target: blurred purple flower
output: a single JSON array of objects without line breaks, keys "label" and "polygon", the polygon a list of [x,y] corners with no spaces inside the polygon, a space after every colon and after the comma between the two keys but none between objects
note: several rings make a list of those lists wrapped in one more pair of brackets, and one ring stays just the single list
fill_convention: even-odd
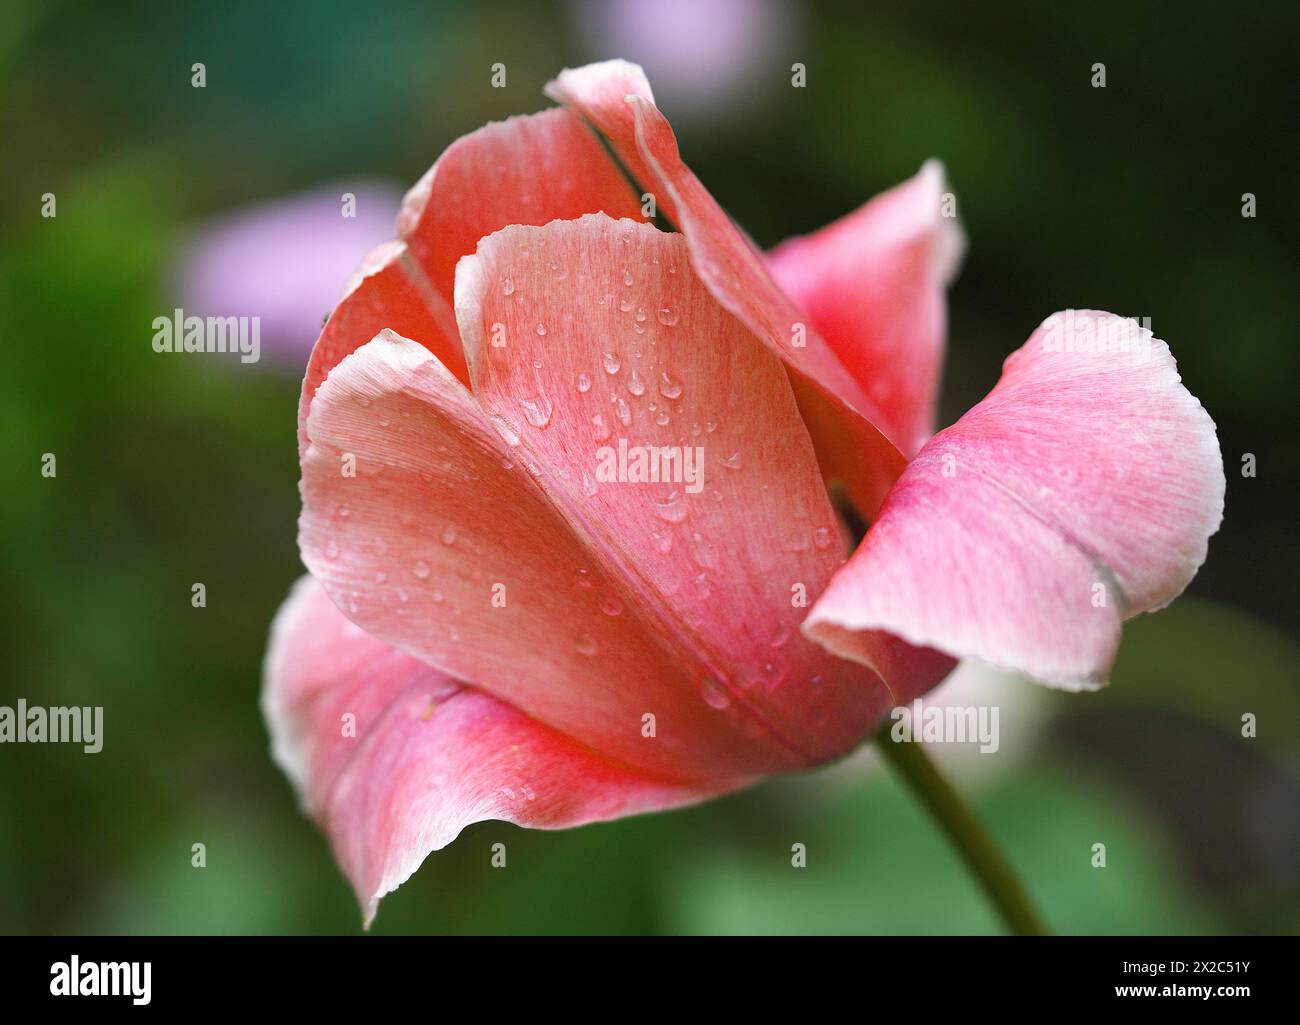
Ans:
[{"label": "blurred purple flower", "polygon": [[656,87],[656,99],[677,118],[715,115],[739,102],[757,87],[789,81],[789,65],[801,57],[791,49],[797,40],[797,12],[793,6],[776,0],[569,0],[574,19],[594,58],[621,57],[641,64]]},{"label": "blurred purple flower", "polygon": [[[273,365],[301,373],[326,316],[337,303],[362,254],[392,235],[403,192],[389,183],[371,180],[329,185],[225,214],[200,227],[180,258],[177,272],[179,301],[186,313],[201,316],[260,316],[262,356]],[[354,197],[353,216],[345,216],[345,198],[349,194]]]}]

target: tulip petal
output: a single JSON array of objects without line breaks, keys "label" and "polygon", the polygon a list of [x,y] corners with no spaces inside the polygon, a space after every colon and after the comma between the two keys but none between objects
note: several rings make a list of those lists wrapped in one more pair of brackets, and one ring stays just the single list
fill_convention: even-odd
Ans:
[{"label": "tulip petal", "polygon": [[873,401],[882,418],[876,424],[912,458],[933,433],[946,327],[945,288],[955,274],[965,240],[955,221],[941,213],[947,187],[942,165],[932,159],[913,178],[869,201],[857,210],[810,235],[785,241],[768,254],[768,267],[777,283],[792,297]]},{"label": "tulip petal", "polygon": [[[887,698],[873,680],[848,674],[797,635],[805,611],[796,596],[816,597],[844,558],[844,544],[781,363],[721,307],[693,273],[683,236],[598,216],[536,228],[512,227],[487,238],[458,268],[456,309],[476,397],[489,413],[510,425],[574,520],[582,518],[626,575],[637,581],[644,607],[673,616],[672,634],[693,638],[699,664],[719,666],[737,703],[783,731],[805,760],[819,761],[855,745],[880,709],[868,697]],[[656,451],[695,457],[694,481],[636,482],[635,457]]]},{"label": "tulip petal", "polygon": [[408,337],[418,339],[458,376],[467,377],[463,354],[449,302],[431,290],[403,243],[392,241],[377,246],[366,258],[348,285],[343,298],[327,319],[311,353],[304,378],[298,416],[300,456],[307,446],[306,425],[308,411],[319,386],[338,362],[386,327]]},{"label": "tulip petal", "polygon": [[[601,598],[624,601],[620,586],[539,488],[521,454],[506,442],[464,386],[418,344],[387,331],[343,360],[321,386],[308,419],[309,446],[302,459],[303,508],[299,540],[304,562],[349,618],[374,636],[462,680],[476,684],[583,743],[639,767],[677,777],[709,771],[721,775],[747,756],[749,743],[721,717],[700,717],[697,699],[680,689],[681,666],[649,636],[638,616],[607,617],[598,609]],[[657,743],[642,737],[642,715],[658,718]],[[696,755],[682,764],[678,753],[683,747]]]},{"label": "tulip petal", "polygon": [[655,194],[660,210],[681,228],[688,241],[695,270],[717,300],[786,363],[826,475],[842,478],[865,515],[871,518],[906,462],[895,440],[885,436],[878,425],[887,419],[816,329],[772,280],[762,257],[682,161],[671,127],[655,105],[641,69],[622,60],[565,70],[545,88],[547,95],[581,113],[604,135],[641,187]]},{"label": "tulip petal", "polygon": [[717,794],[717,787],[690,786],[660,780],[609,761],[491,696],[464,685],[367,635],[344,617],[317,582],[306,576],[297,583],[273,623],[262,702],[277,761],[295,784],[305,808],[329,835],[338,861],[352,884],[369,926],[381,898],[410,877],[429,853],[445,847],[469,824],[494,818],[533,828],[555,829],[692,803]]},{"label": "tulip petal", "polygon": [[[307,565],[352,620],[385,642],[474,684],[605,755],[669,778],[728,780],[813,764],[851,749],[890,705],[888,692],[869,671],[828,656],[797,633],[805,599],[815,600],[845,553],[782,367],[715,303],[692,273],[681,237],[599,215],[537,228],[512,227],[487,239],[458,272],[457,307],[478,401],[423,349],[387,333],[343,361],[321,387],[309,418],[300,542]],[[706,450],[704,488],[623,482],[596,485],[598,447],[621,431],[638,447],[691,444],[695,423]],[[641,733],[647,713],[658,723],[654,742]],[[356,460],[356,478],[340,474],[340,459]],[[504,348],[491,346],[499,324]]]},{"label": "tulip petal", "polygon": [[[545,95],[582,116],[609,144],[635,181],[648,189],[659,185],[659,175],[648,157],[637,146],[636,124],[627,100],[636,97],[655,104],[651,87],[641,66],[624,60],[610,60],[563,71],[543,88]],[[655,193],[657,212],[680,226],[677,192],[671,188]]]},{"label": "tulip petal", "polygon": [[559,108],[484,126],[454,142],[406,195],[397,222],[399,240],[380,245],[366,260],[323,330],[309,362],[299,412],[300,448],[306,445],[303,427],[315,390],[339,361],[386,327],[421,343],[463,382],[469,380],[451,307],[456,260],[472,252],[479,239],[509,224],[539,224],[603,210],[616,216],[640,217],[640,206],[630,186],[589,129],[574,114]]},{"label": "tulip petal", "polygon": [[461,257],[473,253],[479,239],[511,224],[542,225],[557,219],[573,219],[588,213],[604,212],[613,218],[641,219],[640,203],[628,182],[592,132],[577,116],[561,108],[552,109],[487,125],[453,143],[405,197],[397,230],[439,294],[452,299],[456,264]]},{"label": "tulip petal", "polygon": [[927,444],[899,481],[865,540],[811,612],[804,631],[839,654],[888,672],[878,652],[895,637],[962,657],[969,656],[1070,689],[1091,689],[1105,684],[1118,645],[1122,620],[1161,607],[1181,593],[1205,558],[1208,539],[1221,521],[1225,482],[1213,421],[1182,385],[1168,346],[1131,320],[1100,312],[1069,311],[1051,316],[1005,364],[1001,381],[981,403]]}]

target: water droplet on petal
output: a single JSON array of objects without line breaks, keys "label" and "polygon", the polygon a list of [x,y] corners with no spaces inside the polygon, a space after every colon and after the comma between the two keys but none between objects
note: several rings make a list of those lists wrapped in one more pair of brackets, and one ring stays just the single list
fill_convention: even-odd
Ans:
[{"label": "water droplet on petal", "polygon": [[457,538],[457,532],[453,525],[449,525],[442,531],[441,540],[443,544],[448,545],[454,544]]},{"label": "water droplet on petal", "polygon": [[737,469],[741,468],[741,456],[738,450],[724,457],[720,460],[722,465],[730,469]]},{"label": "water droplet on petal", "polygon": [[823,526],[816,529],[814,533],[814,544],[820,550],[827,550],[831,545],[832,541],[832,537],[830,529]]},{"label": "water droplet on petal", "polygon": [[645,390],[645,383],[638,371],[634,368],[630,375],[627,386],[630,393],[635,396],[639,396],[643,394]]},{"label": "water droplet on petal", "polygon": [[657,309],[657,318],[661,324],[671,327],[677,323],[678,319],[678,315],[676,311],[673,307],[665,306]]},{"label": "water droplet on petal", "polygon": [[580,373],[576,379],[577,390],[581,393],[585,393],[589,391],[592,383],[590,377],[585,373]]},{"label": "water droplet on petal", "polygon": [[536,333],[540,336],[545,336],[547,332],[547,328],[543,323],[539,322],[536,326]]},{"label": "water droplet on petal", "polygon": [[680,523],[686,519],[688,511],[687,506],[677,491],[672,491],[664,501],[656,503],[656,511],[660,518],[669,523]]},{"label": "water droplet on petal", "polygon": [[520,403],[528,423],[537,428],[545,428],[550,422],[552,411],[552,404],[548,397],[541,396],[531,399],[522,399]]},{"label": "water droplet on petal", "polygon": [[607,615],[612,617],[620,615],[623,610],[623,603],[616,595],[609,593],[602,593],[598,600],[598,603],[602,611]]},{"label": "water droplet on petal", "polygon": [[683,387],[681,382],[666,371],[662,371],[660,377],[659,388],[660,394],[669,399],[677,399],[682,393]]},{"label": "water droplet on petal", "polygon": [[428,579],[430,575],[430,568],[424,560],[418,560],[412,565],[411,572],[416,578],[422,580]]},{"label": "water droplet on petal", "polygon": [[503,294],[508,296],[514,293],[515,289],[515,285],[511,277],[508,276],[503,280],[502,287]]},{"label": "water droplet on petal", "polygon": [[714,709],[722,709],[728,706],[730,702],[730,697],[724,688],[716,681],[706,677],[701,679],[699,686],[701,695],[707,704]]},{"label": "water droplet on petal", "polygon": [[603,353],[603,365],[607,374],[613,375],[618,373],[621,365],[619,358],[615,353],[607,351]]},{"label": "water droplet on petal", "polygon": [[521,440],[517,428],[507,417],[493,413],[490,418],[498,432],[508,445],[514,447],[519,445]]},{"label": "water droplet on petal", "polygon": [[789,676],[789,666],[783,662],[767,663],[761,668],[765,685],[769,691],[776,690]]},{"label": "water droplet on petal", "polygon": [[583,634],[578,637],[575,647],[579,654],[590,657],[595,655],[598,650],[597,641],[589,634]]}]

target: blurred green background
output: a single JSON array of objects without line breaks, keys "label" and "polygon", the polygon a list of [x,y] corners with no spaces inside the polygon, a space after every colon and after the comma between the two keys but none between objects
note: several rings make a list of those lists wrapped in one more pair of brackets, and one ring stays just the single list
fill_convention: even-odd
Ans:
[{"label": "blurred green background", "polygon": [[[270,758],[257,703],[267,624],[298,573],[295,413],[302,360],[290,353],[252,365],[153,354],[151,319],[176,307],[180,256],[224,213],[331,182],[414,182],[450,141],[486,121],[542,108],[541,85],[561,67],[617,55],[643,61],[694,170],[762,246],[820,225],[942,157],[972,245],[953,293],[942,421],[951,422],[995,382],[1001,361],[1047,313],[1074,305],[1148,317],[1218,425],[1228,476],[1227,518],[1190,593],[1165,612],[1130,623],[1111,689],[1076,697],[1001,678],[978,681],[1004,709],[1002,754],[946,759],[1027,880],[1049,921],[1059,932],[1296,931],[1300,924],[1300,738],[1296,513],[1296,58],[1300,11],[1296,4],[1036,5],[726,3],[700,27],[643,3],[81,4],[7,0],[0,12],[0,312],[4,527],[0,540],[7,662],[0,702],[105,705],[105,749],[93,758],[68,745],[0,746],[0,932],[351,932],[360,926],[352,894]],[[471,828],[383,905],[375,932],[980,932],[999,926],[924,814],[869,755],[688,811],[548,834],[488,822]],[[298,249],[271,260],[288,279],[313,275]],[[489,867],[490,844],[508,841],[510,868]],[[807,90],[789,88],[791,62],[808,65]],[[808,845],[808,869],[789,867],[793,842]],[[58,478],[40,477],[41,453],[57,453]],[[207,583],[207,608],[190,607],[191,582]],[[206,843],[208,868],[190,868],[192,843]],[[489,68],[506,64],[508,88],[489,88]],[[207,88],[190,87],[192,62],[206,63]],[[1245,712],[1258,716],[1258,738],[1240,738]],[[57,218],[39,216],[45,192],[57,194]],[[1090,867],[1095,842],[1107,844],[1107,868]],[[1240,216],[1244,192],[1257,196],[1258,217]],[[1096,61],[1107,64],[1106,89],[1089,84]],[[1242,453],[1257,456],[1258,476],[1241,477]]]}]

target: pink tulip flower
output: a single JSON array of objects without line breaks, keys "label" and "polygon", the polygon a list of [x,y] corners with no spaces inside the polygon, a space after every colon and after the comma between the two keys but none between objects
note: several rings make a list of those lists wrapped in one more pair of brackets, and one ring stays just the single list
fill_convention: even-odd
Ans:
[{"label": "pink tulip flower", "polygon": [[[929,690],[964,656],[1077,689],[1104,682],[1126,618],[1169,603],[1193,577],[1221,517],[1224,477],[1212,420],[1181,384],[1167,346],[1131,321],[1101,313],[1053,316],[1008,361],[996,388],[953,426],[931,437],[945,330],[945,289],[961,253],[961,233],[943,213],[946,182],[937,162],[829,227],[761,255],[686,167],[639,67],[617,61],[564,71],[546,90],[562,106],[487,126],[455,142],[405,198],[395,239],[372,252],[325,326],[307,366],[299,414],[303,506],[299,545],[308,570],[274,621],[263,700],[276,756],[325,832],[370,921],[383,897],[468,824],[488,818],[551,829],[688,804],[842,756],[871,734],[892,707]],[[700,455],[698,481],[600,472],[618,446]],[[839,480],[872,528],[851,556],[825,482]],[[649,196],[675,233],[645,223]],[[633,188],[596,136],[598,132],[637,184]]]}]

